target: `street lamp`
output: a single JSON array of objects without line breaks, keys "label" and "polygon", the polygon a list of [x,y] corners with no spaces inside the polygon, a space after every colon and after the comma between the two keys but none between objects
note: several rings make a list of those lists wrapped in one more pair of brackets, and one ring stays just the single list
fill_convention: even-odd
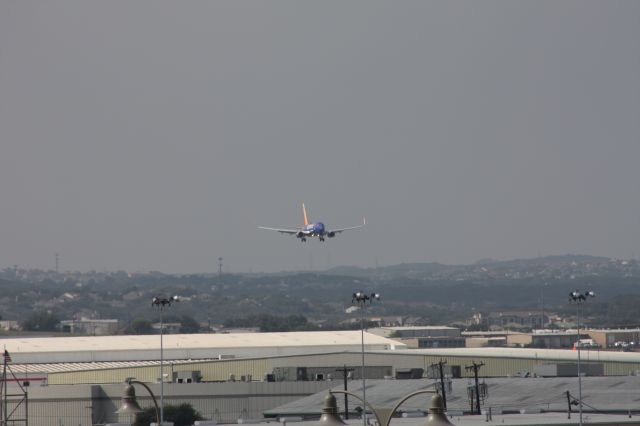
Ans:
[{"label": "street lamp", "polygon": [[136,399],[135,390],[133,384],[138,384],[143,386],[149,393],[152,398],[154,404],[156,417],[156,424],[160,425],[159,420],[160,418],[159,409],[156,398],[151,390],[145,383],[129,378],[126,381],[127,385],[125,388],[121,401],[121,406],[115,413],[134,415],[144,411],[139,405]]},{"label": "street lamp", "polygon": [[587,291],[582,293],[576,290],[569,294],[569,301],[576,303],[577,319],[577,337],[576,348],[578,356],[577,370],[578,380],[578,394],[579,416],[579,425],[582,426],[583,422],[583,411],[581,377],[581,371],[580,324],[582,312],[582,304],[590,297],[595,297],[595,293],[592,291]]},{"label": "street lamp", "polygon": [[[375,416],[379,426],[389,426],[392,418],[401,405],[407,400],[415,396],[428,393],[434,394],[431,399],[428,411],[428,419],[421,425],[426,426],[454,426],[447,418],[445,414],[443,397],[433,390],[420,390],[404,396],[400,400],[390,411],[378,412],[374,407],[370,406],[369,407]],[[329,412],[337,413],[337,407],[331,407],[331,404],[336,404],[335,398],[331,399],[327,397],[325,400],[325,409],[319,422],[317,426],[340,426],[340,419],[335,416],[327,416],[324,413]],[[359,396],[347,391],[335,390],[331,390],[329,394],[336,393],[340,393],[360,399]],[[363,400],[362,400],[364,406],[369,405]]]},{"label": "street lamp", "polygon": [[164,397],[164,375],[163,338],[163,312],[165,308],[169,307],[173,303],[179,301],[179,297],[175,295],[169,298],[161,297],[154,297],[152,300],[152,306],[158,308],[160,312],[160,377],[161,391],[160,414],[160,421],[159,425],[163,425],[164,415],[163,417]]},{"label": "street lamp", "polygon": [[359,291],[352,294],[352,304],[356,304],[360,308],[361,314],[361,341],[362,363],[362,377],[363,409],[363,425],[367,426],[366,408],[366,395],[365,362],[364,333],[364,309],[367,303],[371,304],[373,300],[380,300],[380,294],[376,293],[366,294],[361,291]]}]

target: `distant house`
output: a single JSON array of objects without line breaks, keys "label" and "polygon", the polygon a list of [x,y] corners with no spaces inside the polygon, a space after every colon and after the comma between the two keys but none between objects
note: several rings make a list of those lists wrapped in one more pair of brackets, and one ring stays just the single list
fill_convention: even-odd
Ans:
[{"label": "distant house", "polygon": [[640,328],[634,328],[632,329],[590,329],[586,331],[592,339],[603,348],[617,348],[621,350],[631,350],[640,345]]},{"label": "distant house", "polygon": [[[535,348],[558,349],[569,349],[574,347],[574,345],[578,339],[577,331],[552,331],[542,330],[532,333],[532,339],[531,346]],[[579,339],[588,339],[589,335],[581,331]]]},{"label": "distant house", "polygon": [[257,327],[233,327],[231,328],[221,328],[215,331],[218,333],[227,334],[251,333],[259,333],[261,328]]},{"label": "distant house", "polygon": [[462,336],[466,338],[466,347],[522,347],[529,346],[532,341],[532,333],[525,333],[506,330],[499,331],[468,331],[462,332]]},{"label": "distant house", "polygon": [[549,316],[545,314],[544,318],[540,312],[516,311],[503,311],[501,312],[491,312],[487,314],[477,313],[472,317],[471,322],[473,324],[479,325],[486,329],[495,328],[506,328],[510,326],[514,326],[531,329],[544,328],[549,322]]},{"label": "distant house", "polygon": [[368,330],[370,333],[400,341],[406,344],[411,348],[442,348],[465,347],[465,339],[461,335],[460,329],[452,327],[442,326],[399,326],[397,327],[381,327]]},{"label": "distant house", "polygon": [[3,331],[20,330],[21,328],[19,322],[14,320],[1,320],[0,323],[0,329],[5,330]]},{"label": "distant house", "polygon": [[[182,324],[178,322],[179,323],[163,323],[163,327],[162,327],[164,335],[165,334],[179,334],[182,326]],[[160,334],[161,328],[161,326],[159,322],[157,323],[152,324],[152,328],[154,331],[154,333]]]},{"label": "distant house", "polygon": [[103,335],[114,335],[118,333],[119,327],[119,321],[116,319],[94,319],[82,318],[78,320],[64,320],[59,323],[63,332],[78,334],[85,334],[98,336]]}]

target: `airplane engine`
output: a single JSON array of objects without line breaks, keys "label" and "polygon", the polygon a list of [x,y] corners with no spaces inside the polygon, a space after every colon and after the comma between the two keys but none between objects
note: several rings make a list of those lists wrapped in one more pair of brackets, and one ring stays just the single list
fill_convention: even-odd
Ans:
[{"label": "airplane engine", "polygon": [[335,232],[329,232],[326,234],[328,238],[332,238],[335,237]]},{"label": "airplane engine", "polygon": [[304,233],[300,231],[296,233],[296,237],[298,238],[302,238],[304,237]]}]

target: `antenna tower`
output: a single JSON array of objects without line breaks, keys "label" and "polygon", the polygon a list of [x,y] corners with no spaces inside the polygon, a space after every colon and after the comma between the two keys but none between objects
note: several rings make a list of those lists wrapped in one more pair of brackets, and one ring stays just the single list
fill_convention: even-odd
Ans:
[{"label": "antenna tower", "polygon": [[[7,426],[11,423],[14,426],[21,423],[28,426],[28,394],[26,388],[29,384],[28,380],[18,379],[11,369],[8,364],[12,360],[9,354],[5,349],[4,356],[4,360],[0,380],[0,425]],[[16,389],[9,393],[8,382],[12,382],[18,385]]]}]

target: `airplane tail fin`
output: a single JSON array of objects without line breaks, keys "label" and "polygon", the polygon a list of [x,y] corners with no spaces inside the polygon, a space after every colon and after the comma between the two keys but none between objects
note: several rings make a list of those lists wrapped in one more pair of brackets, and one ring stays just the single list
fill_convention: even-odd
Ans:
[{"label": "airplane tail fin", "polygon": [[306,208],[304,203],[302,203],[303,214],[304,222],[304,226],[310,225],[309,224],[309,223],[307,215]]}]

